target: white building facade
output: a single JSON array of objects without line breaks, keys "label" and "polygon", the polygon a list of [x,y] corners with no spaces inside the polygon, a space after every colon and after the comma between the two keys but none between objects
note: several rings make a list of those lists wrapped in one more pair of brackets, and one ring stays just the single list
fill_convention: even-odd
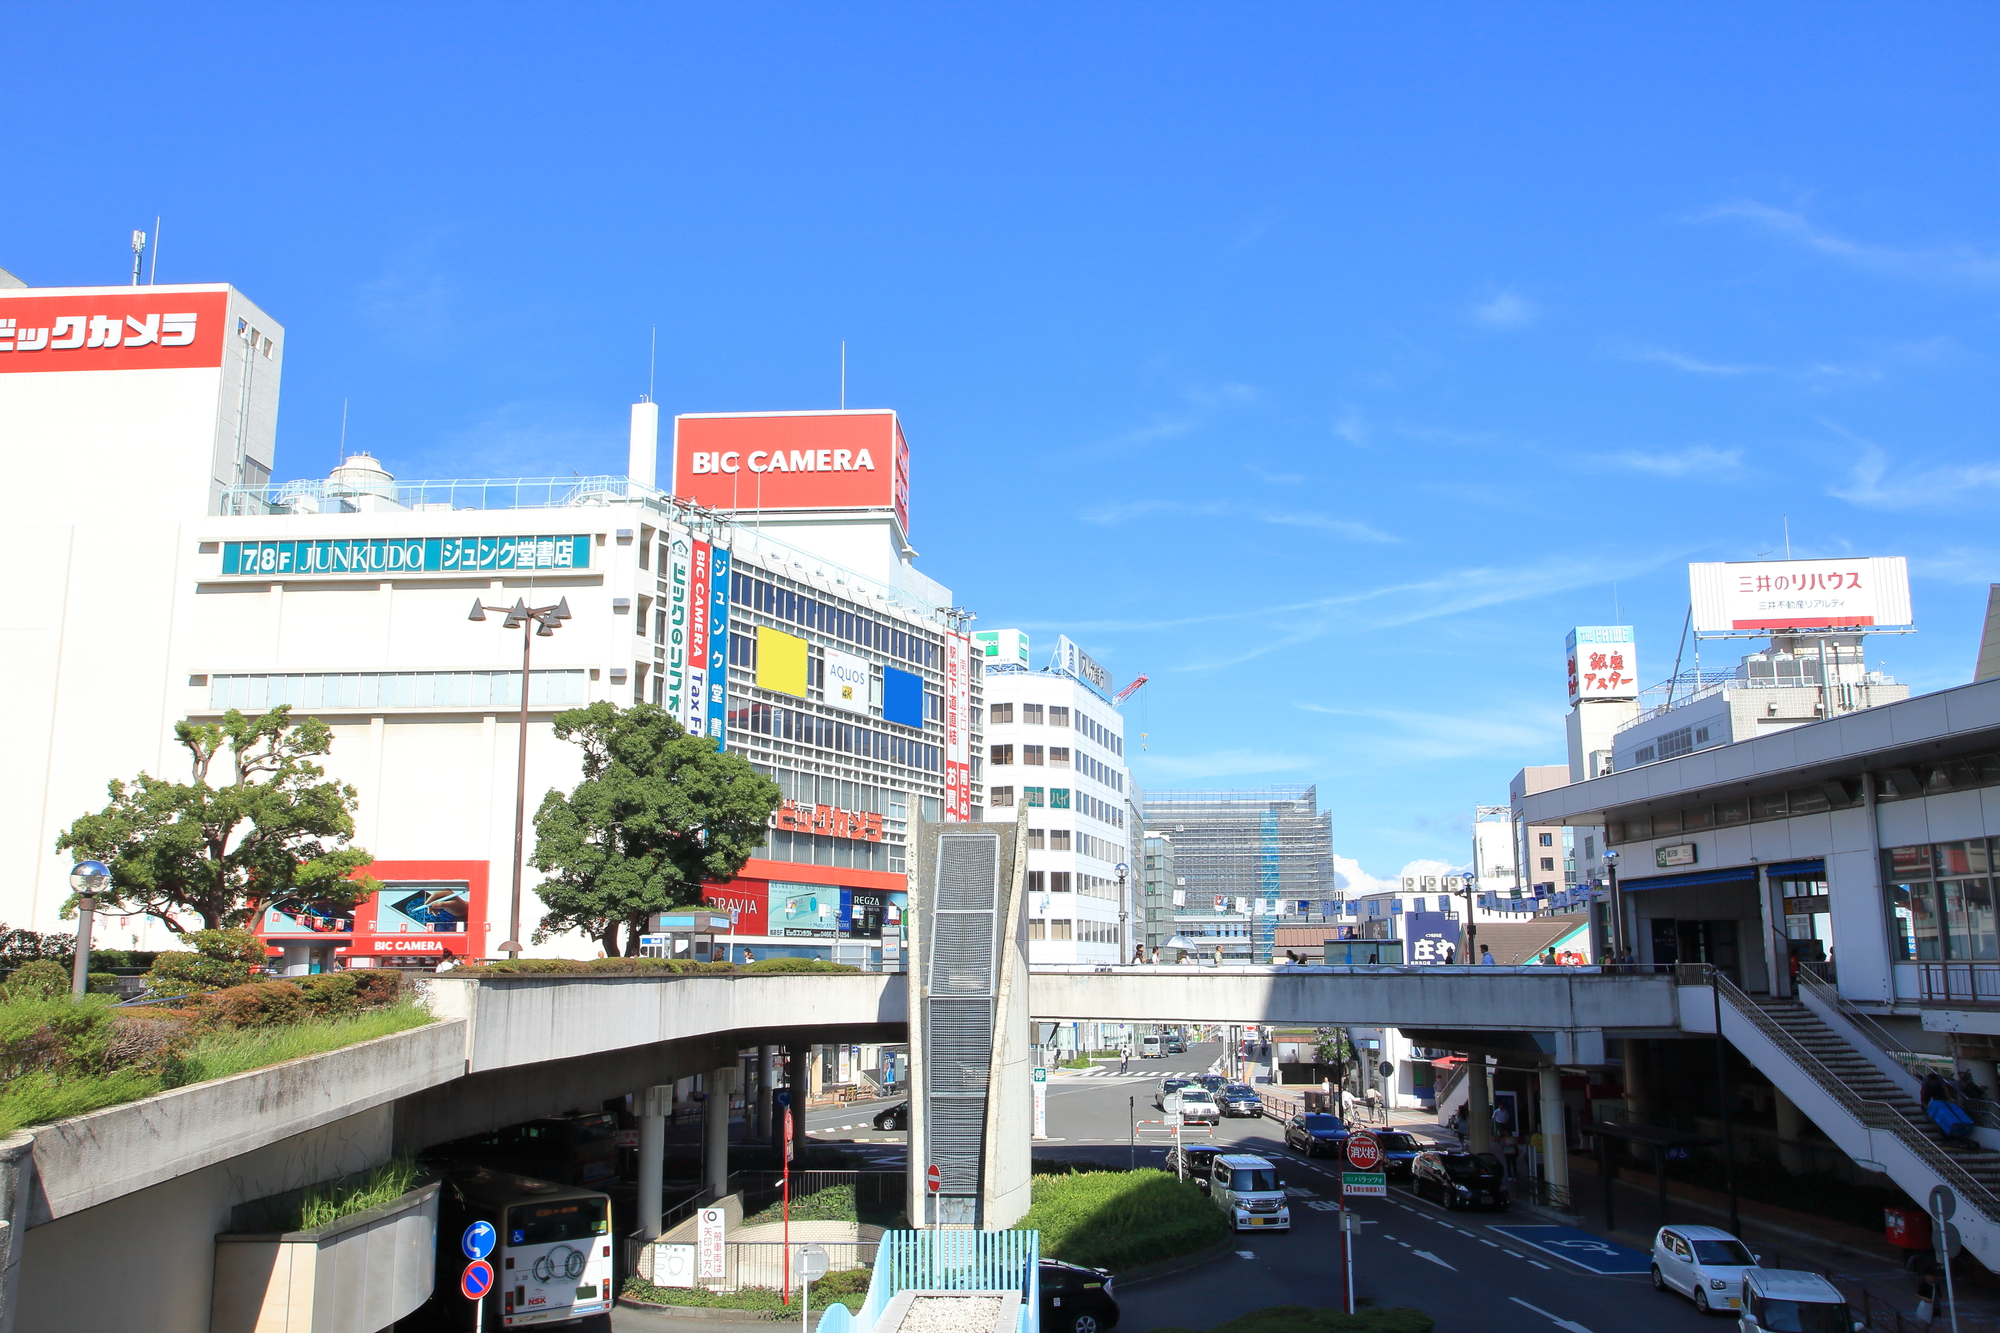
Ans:
[{"label": "white building facade", "polygon": [[[1140,826],[1131,809],[1132,785],[1124,754],[1123,717],[1106,692],[1069,667],[1030,670],[1014,663],[988,668],[984,676],[986,798],[997,819],[1027,807],[1029,847],[1027,882],[1030,963],[1114,963],[1130,959],[1144,925],[1133,920],[1132,897],[1137,890],[1135,832]],[[1025,634],[1001,630],[1004,642],[1026,644]]]}]

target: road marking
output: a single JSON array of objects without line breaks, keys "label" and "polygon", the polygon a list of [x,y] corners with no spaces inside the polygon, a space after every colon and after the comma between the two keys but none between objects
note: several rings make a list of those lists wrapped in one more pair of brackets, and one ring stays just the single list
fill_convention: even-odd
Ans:
[{"label": "road marking", "polygon": [[1528,1263],[1535,1267],[1540,1268],[1546,1271],[1554,1271],[1549,1265],[1543,1264],[1538,1261],[1532,1260],[1527,1260]]},{"label": "road marking", "polygon": [[[1430,1252],[1413,1249],[1413,1254],[1453,1271],[1457,1271],[1455,1267]],[[1588,1333],[1588,1329],[1583,1332]]]},{"label": "road marking", "polygon": [[1255,1257],[1254,1252],[1248,1251],[1235,1251],[1239,1258],[1252,1261]]},{"label": "road marking", "polygon": [[1482,1237],[1474,1237],[1481,1242],[1495,1248],[1502,1248],[1496,1243]]},{"label": "road marking", "polygon": [[1589,1329],[1582,1325],[1559,1317],[1516,1297],[1509,1297],[1511,1301],[1543,1316],[1570,1333],[1590,1333]]}]

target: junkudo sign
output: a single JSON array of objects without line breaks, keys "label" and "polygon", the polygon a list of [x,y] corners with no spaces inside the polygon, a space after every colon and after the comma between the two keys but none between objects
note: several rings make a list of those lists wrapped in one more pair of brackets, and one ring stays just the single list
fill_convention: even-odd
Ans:
[{"label": "junkudo sign", "polygon": [[586,534],[503,537],[426,538],[369,538],[299,541],[223,542],[221,573],[226,576],[486,572],[490,571],[583,569],[589,567],[591,540]]}]

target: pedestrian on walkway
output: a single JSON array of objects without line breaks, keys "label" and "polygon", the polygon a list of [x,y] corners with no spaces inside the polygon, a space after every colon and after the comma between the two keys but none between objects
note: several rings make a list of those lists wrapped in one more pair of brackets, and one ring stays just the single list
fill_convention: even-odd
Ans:
[{"label": "pedestrian on walkway", "polygon": [[1129,1048],[1121,1048],[1120,1053],[1120,1071],[1121,1075],[1126,1073],[1130,1054]]},{"label": "pedestrian on walkway", "polygon": [[1489,947],[1482,944],[1480,947],[1480,956],[1478,960],[1479,964],[1484,965],[1491,965],[1496,964],[1497,960],[1492,955]]},{"label": "pedestrian on walkway", "polygon": [[1983,1099],[1985,1095],[1985,1089],[1974,1078],[1971,1068],[1960,1068],[1957,1080],[1957,1089],[1961,1104]]},{"label": "pedestrian on walkway", "polygon": [[1941,1100],[1949,1102],[1953,1100],[1951,1088],[1938,1071],[1933,1069],[1926,1075],[1921,1088],[1921,1097],[1923,1109],[1927,1112],[1932,1102]]}]

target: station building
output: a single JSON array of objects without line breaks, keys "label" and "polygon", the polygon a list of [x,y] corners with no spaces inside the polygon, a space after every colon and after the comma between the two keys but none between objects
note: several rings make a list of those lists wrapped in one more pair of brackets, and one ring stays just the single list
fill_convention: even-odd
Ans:
[{"label": "station building", "polygon": [[[0,498],[24,565],[0,634],[0,675],[23,715],[0,787],[0,918],[16,928],[61,929],[69,866],[54,840],[76,817],[106,804],[106,782],[141,772],[184,781],[190,768],[173,726],[283,705],[327,721],[335,737],[326,770],[359,792],[356,843],[372,852],[384,891],[345,914],[307,902],[268,903],[255,924],[294,971],[492,955],[508,933],[524,641],[530,648],[526,805],[579,780],[581,750],[553,736],[553,715],[595,701],[657,704],[774,777],[785,795],[766,841],[735,880],[706,892],[743,947],[838,949],[872,962],[899,937],[910,822],[980,818],[980,672],[949,590],[919,571],[908,539],[910,452],[893,411],[688,415],[676,420],[670,489],[656,487],[658,407],[635,406],[627,476],[409,482],[359,454],[322,478],[271,484],[285,330],[236,290],[217,286],[0,289],[0,427],[18,483]],[[474,623],[469,608],[567,605],[559,631],[529,639],[497,610]],[[168,948],[170,933],[135,918],[100,922],[98,940],[109,947]],[[520,914],[526,936],[542,916],[530,866]],[[525,952],[578,954],[596,942],[556,938]]]}]

